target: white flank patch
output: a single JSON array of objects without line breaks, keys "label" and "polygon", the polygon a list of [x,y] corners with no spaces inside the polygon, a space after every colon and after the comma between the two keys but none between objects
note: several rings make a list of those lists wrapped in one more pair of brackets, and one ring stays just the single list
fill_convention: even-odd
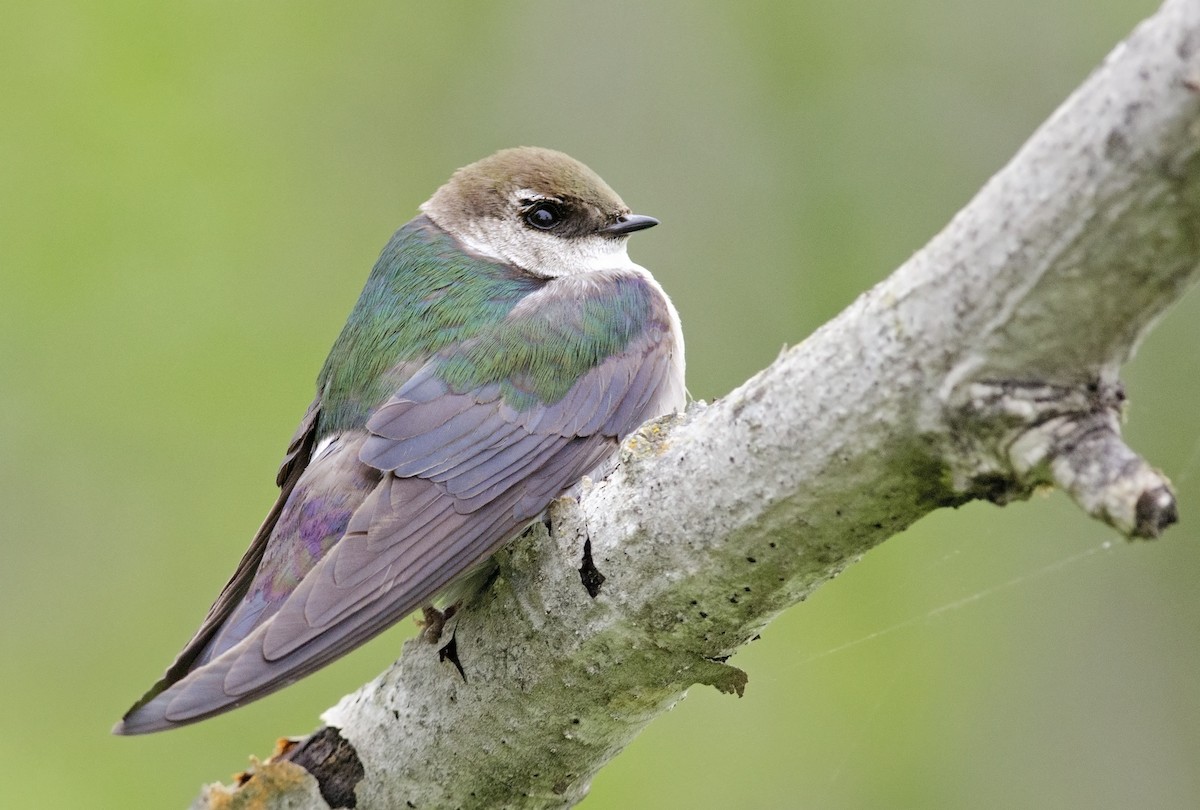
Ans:
[{"label": "white flank patch", "polygon": [[315,460],[331,447],[335,443],[336,443],[339,437],[338,435],[331,435],[321,440],[314,449],[310,457],[310,460]]}]

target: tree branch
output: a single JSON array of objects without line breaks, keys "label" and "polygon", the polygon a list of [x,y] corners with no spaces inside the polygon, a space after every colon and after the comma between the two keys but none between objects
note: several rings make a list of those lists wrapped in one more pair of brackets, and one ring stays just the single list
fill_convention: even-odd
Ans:
[{"label": "tree branch", "polygon": [[[552,507],[552,535],[540,525],[497,555],[498,576],[446,628],[464,675],[423,640],[410,641],[394,667],[322,715],[327,728],[263,766],[238,790],[211,785],[194,806],[207,808],[233,799],[273,807],[565,807],[582,799],[595,772],[697,682],[741,694],[746,676],[722,662],[769,621],[871,548],[932,510],[980,498],[1005,503],[1050,483],[1066,490],[1087,513],[1134,537],[1154,537],[1176,518],[1170,483],[1124,445],[1118,432],[1123,395],[1116,373],[1157,317],[1187,289],[1200,265],[1200,8],[1193,0],[1170,0],[1134,32],[927,247],[824,327],[720,402],[645,426],[625,443],[616,473]],[[586,548],[593,588],[604,577],[594,598],[580,578]]]}]

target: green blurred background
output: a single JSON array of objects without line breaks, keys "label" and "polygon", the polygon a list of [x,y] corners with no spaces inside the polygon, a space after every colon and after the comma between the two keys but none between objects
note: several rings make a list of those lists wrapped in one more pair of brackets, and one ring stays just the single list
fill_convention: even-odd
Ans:
[{"label": "green blurred background", "polygon": [[[1138,20],[1154,9],[1152,0],[774,2],[770,3],[69,3],[8,4],[0,45],[0,516],[5,555],[0,570],[0,808],[183,808],[204,781],[225,780],[282,735],[313,729],[319,711],[387,665],[412,622],[277,697],[194,727],[145,738],[113,739],[107,729],[162,670],[196,625],[272,501],[274,468],[312,392],[312,381],[380,247],[452,170],[506,145],[559,147],[593,166],[637,209],[663,219],[632,248],[672,294],[685,320],[692,394],[718,398],[821,324],[927,241]],[[980,504],[928,517],[778,620],[734,661],[751,675],[744,700],[699,687],[599,775],[586,808],[1195,808],[1200,800],[1200,429],[1196,294],[1167,316],[1126,371],[1132,402],[1127,435],[1178,482],[1184,522],[1159,543],[1127,545],[1057,495],[1002,509]]]}]

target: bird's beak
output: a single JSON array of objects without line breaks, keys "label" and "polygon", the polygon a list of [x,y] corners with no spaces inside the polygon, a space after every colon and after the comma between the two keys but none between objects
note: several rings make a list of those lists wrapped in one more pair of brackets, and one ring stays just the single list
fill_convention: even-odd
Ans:
[{"label": "bird's beak", "polygon": [[616,221],[600,229],[601,234],[621,236],[652,227],[659,224],[659,220],[650,216],[631,214],[618,217]]}]

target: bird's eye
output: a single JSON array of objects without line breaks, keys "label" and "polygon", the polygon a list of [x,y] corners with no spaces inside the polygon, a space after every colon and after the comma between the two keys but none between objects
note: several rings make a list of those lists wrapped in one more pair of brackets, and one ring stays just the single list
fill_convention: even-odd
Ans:
[{"label": "bird's eye", "polygon": [[526,212],[524,218],[529,225],[539,230],[549,230],[555,228],[562,220],[562,213],[558,206],[549,202],[539,202]]}]

